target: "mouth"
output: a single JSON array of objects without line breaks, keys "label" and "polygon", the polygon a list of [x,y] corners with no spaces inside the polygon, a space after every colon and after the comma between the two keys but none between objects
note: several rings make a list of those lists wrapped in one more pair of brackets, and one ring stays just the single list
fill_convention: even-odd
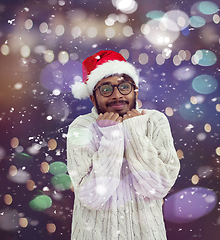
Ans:
[{"label": "mouth", "polygon": [[120,110],[124,108],[125,105],[129,103],[126,101],[115,101],[110,103],[109,104],[108,102],[107,107],[110,107],[116,110]]}]

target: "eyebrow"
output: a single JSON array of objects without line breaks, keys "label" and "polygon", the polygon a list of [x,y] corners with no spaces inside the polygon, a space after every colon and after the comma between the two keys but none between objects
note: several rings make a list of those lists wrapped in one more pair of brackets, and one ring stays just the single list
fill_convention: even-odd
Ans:
[{"label": "eyebrow", "polygon": [[[118,81],[122,81],[119,83],[124,82],[130,82],[131,84],[131,81],[125,79],[122,79]],[[111,86],[111,82],[107,81],[108,82],[105,82],[99,85],[100,86],[107,84],[110,84]]]}]

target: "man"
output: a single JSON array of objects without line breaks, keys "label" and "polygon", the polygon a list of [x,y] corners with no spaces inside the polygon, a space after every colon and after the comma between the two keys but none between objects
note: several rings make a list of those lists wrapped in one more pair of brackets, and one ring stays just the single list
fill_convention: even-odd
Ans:
[{"label": "man", "polygon": [[71,240],[114,240],[118,239],[131,240],[166,240],[166,235],[162,212],[163,199],[175,182],[179,171],[179,161],[175,151],[168,121],[163,114],[155,110],[139,110],[136,102],[138,95],[138,76],[135,68],[119,54],[113,51],[100,51],[83,61],[83,83],[76,83],[73,87],[73,95],[78,99],[89,97],[94,105],[91,113],[77,118],[69,127],[67,145],[67,160],[68,170],[73,182],[75,194]]}]

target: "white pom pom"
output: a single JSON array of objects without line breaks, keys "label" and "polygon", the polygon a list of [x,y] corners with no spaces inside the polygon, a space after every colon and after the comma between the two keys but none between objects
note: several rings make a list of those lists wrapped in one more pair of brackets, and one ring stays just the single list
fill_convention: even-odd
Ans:
[{"label": "white pom pom", "polygon": [[88,91],[87,85],[84,83],[80,82],[76,82],[75,84],[71,86],[72,92],[72,93],[76,99],[85,99],[90,96],[89,92]]}]

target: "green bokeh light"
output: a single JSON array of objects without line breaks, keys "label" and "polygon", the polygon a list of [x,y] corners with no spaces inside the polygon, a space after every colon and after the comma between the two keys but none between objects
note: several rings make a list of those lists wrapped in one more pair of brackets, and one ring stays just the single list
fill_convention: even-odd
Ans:
[{"label": "green bokeh light", "polygon": [[33,210],[38,211],[43,211],[52,206],[52,200],[49,196],[45,195],[39,195],[41,196],[37,196],[36,198],[29,202],[29,205]]},{"label": "green bokeh light", "polygon": [[191,26],[195,28],[199,28],[205,25],[206,23],[206,21],[204,20],[205,19],[199,16],[192,16],[191,18],[190,16],[189,22]]},{"label": "green bokeh light", "polygon": [[55,175],[51,180],[52,185],[57,189],[59,190],[63,190],[62,191],[70,189],[72,186],[71,180],[69,175],[65,174],[58,174],[60,175]]},{"label": "green bokeh light", "polygon": [[158,19],[164,17],[164,14],[166,14],[162,11],[156,10],[154,10],[149,12],[145,15],[148,17],[152,19]]},{"label": "green bokeh light", "polygon": [[63,174],[67,173],[67,165],[65,163],[58,161],[51,163],[49,168],[49,172],[54,175]]},{"label": "green bokeh light", "polygon": [[202,12],[204,14],[209,15],[217,13],[219,9],[218,5],[216,3],[209,1],[202,1],[204,2],[200,2],[198,6],[198,10]]},{"label": "green bokeh light", "polygon": [[218,83],[215,78],[209,75],[203,74],[204,75],[200,75],[195,78],[192,83],[192,87],[198,92],[202,94],[208,94],[212,93],[217,89],[218,85]]},{"label": "green bokeh light", "polygon": [[209,50],[204,49],[196,51],[195,55],[198,56],[199,62],[198,60],[198,65],[203,66],[211,66],[215,64],[217,60],[217,59],[216,55],[211,51]]}]

